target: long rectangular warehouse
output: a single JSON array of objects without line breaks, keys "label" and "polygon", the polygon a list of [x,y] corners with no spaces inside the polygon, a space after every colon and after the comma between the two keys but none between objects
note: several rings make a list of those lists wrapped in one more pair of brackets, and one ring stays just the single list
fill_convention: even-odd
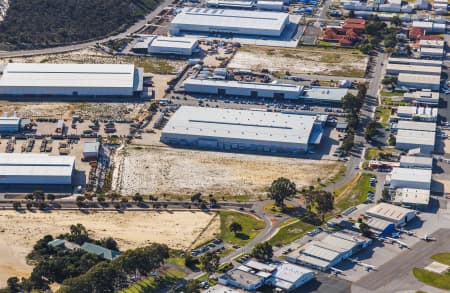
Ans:
[{"label": "long rectangular warehouse", "polygon": [[219,80],[207,79],[203,80],[190,78],[184,81],[183,85],[186,92],[212,94],[225,96],[226,95],[246,96],[250,97],[275,98],[298,99],[303,92],[303,87],[297,85],[273,83],[260,83],[225,80]]},{"label": "long rectangular warehouse", "polygon": [[390,75],[397,75],[400,73],[422,74],[431,75],[436,75],[440,76],[442,71],[441,67],[431,66],[420,66],[416,65],[400,64],[389,63],[386,69],[386,73]]},{"label": "long rectangular warehouse", "polygon": [[289,16],[287,13],[273,12],[250,11],[227,9],[195,8],[183,8],[171,22],[170,30],[173,35],[177,35],[183,32],[218,33],[225,33],[249,35],[262,36],[274,36],[279,37],[282,33],[289,22]]},{"label": "long rectangular warehouse", "polygon": [[183,106],[176,111],[162,131],[161,141],[170,145],[217,150],[263,153],[299,154],[307,152],[310,144],[319,144],[323,131],[320,124],[315,124],[315,116],[303,115],[292,115],[270,112],[225,109],[217,108],[207,108]]},{"label": "long rectangular warehouse", "polygon": [[407,58],[398,58],[393,57],[389,58],[389,64],[404,64],[408,65],[427,66],[442,67],[442,61],[436,60],[419,59]]},{"label": "long rectangular warehouse", "polygon": [[67,185],[72,183],[72,173],[74,169],[75,161],[75,157],[71,156],[53,156],[46,154],[28,154],[2,153],[0,156],[0,184],[52,184]]},{"label": "long rectangular warehouse", "polygon": [[404,87],[410,89],[420,90],[427,89],[435,91],[439,91],[440,87],[440,76],[436,75],[408,74],[410,73],[400,73],[398,76],[398,81],[397,85],[400,87]]},{"label": "long rectangular warehouse", "polygon": [[0,78],[0,95],[37,95],[60,96],[131,96],[136,92],[142,91],[143,77],[143,71],[131,64],[52,64],[30,63],[9,63],[4,67],[3,74]]},{"label": "long rectangular warehouse", "polygon": [[420,148],[422,154],[426,154],[428,155],[434,152],[436,135],[435,132],[399,129],[396,136],[396,148],[402,150],[409,150],[413,149]]},{"label": "long rectangular warehouse", "polygon": [[153,54],[167,54],[184,55],[188,56],[193,54],[193,53],[198,47],[198,40],[194,39],[179,37],[172,37],[154,36],[150,42],[148,48],[148,53]]}]

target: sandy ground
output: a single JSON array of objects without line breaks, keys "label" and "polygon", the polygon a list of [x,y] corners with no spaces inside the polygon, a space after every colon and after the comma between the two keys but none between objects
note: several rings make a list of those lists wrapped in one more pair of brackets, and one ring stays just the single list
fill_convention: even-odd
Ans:
[{"label": "sandy ground", "polygon": [[189,150],[154,145],[150,146],[137,147],[129,146],[118,160],[123,162],[116,162],[116,166],[121,166],[121,177],[118,181],[118,189],[124,194],[133,194],[137,192],[144,194],[155,194],[159,195],[170,194],[186,196],[196,192],[207,194],[212,193],[218,195],[245,195],[255,198],[266,195],[266,191],[271,182],[281,176],[291,179],[300,187],[310,185],[319,177],[324,181],[338,172],[339,166],[338,162],[309,160],[305,159],[216,152]]},{"label": "sandy ground", "polygon": [[23,214],[12,211],[1,211],[0,216],[0,287],[4,286],[8,277],[13,275],[26,276],[33,269],[25,263],[25,258],[37,240],[48,234],[56,236],[62,233],[67,233],[71,224],[80,223],[86,227],[93,238],[99,239],[110,236],[117,240],[121,250],[143,246],[151,242],[163,243],[175,248],[184,249],[214,237],[214,233],[219,233],[220,223],[219,217],[212,214],[197,212],[163,212],[159,213],[153,212],[126,212],[122,214],[115,212],[99,212],[86,215],[80,212],[27,213]]},{"label": "sandy ground", "polygon": [[238,50],[229,64],[230,68],[252,69],[258,71],[265,69],[282,72],[288,71],[292,73],[303,74],[313,74],[338,75],[347,76],[351,71],[351,76],[356,73],[360,73],[364,75],[365,70],[368,59],[364,56],[358,55],[339,53],[341,52],[324,52],[307,50],[291,49],[276,49],[248,46]]}]

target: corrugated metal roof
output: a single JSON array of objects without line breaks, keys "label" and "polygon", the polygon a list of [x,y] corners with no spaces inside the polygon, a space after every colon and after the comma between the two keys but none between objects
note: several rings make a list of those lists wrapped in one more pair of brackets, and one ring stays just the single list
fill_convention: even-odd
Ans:
[{"label": "corrugated metal roof", "polygon": [[290,283],[294,283],[300,279],[306,274],[308,274],[312,273],[312,271],[303,267],[288,263],[283,263],[280,265],[278,265],[276,270],[273,274],[274,278],[279,279],[290,282]]},{"label": "corrugated metal roof", "polygon": [[0,176],[71,176],[75,161],[75,157],[71,156],[53,156],[46,154],[27,154],[3,153],[0,156]]},{"label": "corrugated metal roof", "polygon": [[21,118],[15,117],[0,117],[0,125],[5,126],[14,126],[19,125],[20,121]]},{"label": "corrugated metal roof", "polygon": [[189,49],[194,47],[198,40],[194,39],[179,37],[167,37],[157,36],[150,44],[151,47],[161,47],[180,48]]},{"label": "corrugated metal roof", "polygon": [[439,85],[440,83],[440,76],[438,75],[430,75],[416,74],[400,73],[398,77],[398,81],[400,82],[411,83],[426,84]]},{"label": "corrugated metal roof", "polygon": [[280,30],[288,19],[289,15],[285,13],[268,12],[225,9],[199,8],[183,8],[172,21],[172,24],[179,25],[188,24],[205,25],[222,27],[256,29],[260,30],[263,29]]},{"label": "corrugated metal roof", "polygon": [[403,168],[397,167],[392,170],[391,175],[391,181],[395,180],[402,181],[406,181],[421,182],[430,184],[431,180],[432,172],[432,170],[428,169],[405,168]]},{"label": "corrugated metal roof", "polygon": [[374,216],[378,216],[396,221],[400,220],[408,214],[415,211],[413,211],[413,210],[394,205],[385,203],[381,203],[367,210],[367,214]]},{"label": "corrugated metal roof", "polygon": [[292,115],[269,112],[239,110],[215,108],[208,108],[185,106],[181,106],[171,118],[163,130],[163,134],[168,133],[176,134],[197,135],[203,137],[217,137],[234,138],[259,141],[266,141],[308,144],[315,120],[315,116],[301,115]]},{"label": "corrugated metal roof", "polygon": [[403,164],[414,164],[419,165],[426,166],[431,168],[433,163],[433,159],[432,157],[414,156],[401,156],[400,159],[400,167]]},{"label": "corrugated metal roof", "polygon": [[95,254],[103,258],[108,260],[112,260],[121,255],[118,251],[108,249],[98,245],[87,242],[85,242],[81,247],[81,249],[87,252]]},{"label": "corrugated metal roof", "polygon": [[237,88],[239,89],[244,88],[246,89],[267,90],[283,92],[291,92],[301,94],[303,87],[296,85],[291,84],[273,83],[263,83],[249,82],[230,80],[221,80],[205,79],[203,80],[190,78],[185,80],[183,84],[184,86],[189,85],[210,86],[214,86],[222,88]]},{"label": "corrugated metal roof", "polygon": [[425,131],[421,131],[407,130],[401,129],[397,131],[396,140],[397,144],[410,144],[428,146],[434,146],[435,144],[435,133],[433,132]]},{"label": "corrugated metal roof", "polygon": [[128,64],[56,64],[34,63],[8,63],[0,80],[0,86],[19,86],[57,87],[133,87],[134,73],[134,65]]}]

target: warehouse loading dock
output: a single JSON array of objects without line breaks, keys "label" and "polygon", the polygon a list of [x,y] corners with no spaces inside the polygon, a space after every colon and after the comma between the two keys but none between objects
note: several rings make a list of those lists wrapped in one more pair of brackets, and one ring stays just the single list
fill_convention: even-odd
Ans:
[{"label": "warehouse loading dock", "polygon": [[162,131],[161,140],[165,144],[184,147],[239,152],[249,152],[254,153],[298,155],[307,153],[311,145],[320,144],[323,131],[321,124],[315,124],[315,116],[305,115],[292,115],[269,112],[251,111],[211,108],[202,108],[182,106],[172,117]]}]

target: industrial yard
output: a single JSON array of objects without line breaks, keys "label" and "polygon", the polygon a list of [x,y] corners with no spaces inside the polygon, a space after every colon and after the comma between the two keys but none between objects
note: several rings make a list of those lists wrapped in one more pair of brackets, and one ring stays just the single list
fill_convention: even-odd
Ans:
[{"label": "industrial yard", "polygon": [[230,68],[243,68],[258,71],[265,69],[283,74],[287,71],[294,74],[327,75],[345,77],[364,77],[365,72],[368,60],[368,57],[359,53],[353,54],[351,52],[326,50],[318,50],[311,48],[305,47],[305,49],[295,49],[248,46],[243,46],[234,56],[229,65]]},{"label": "industrial yard", "polygon": [[[121,249],[125,250],[143,246],[151,242],[164,243],[174,248],[183,249],[194,246],[214,237],[214,234],[219,232],[219,218],[212,214],[200,212],[161,212],[157,213],[139,212],[128,212],[121,214],[114,212],[102,212],[86,214],[78,212],[61,211],[49,213],[39,212],[18,213],[14,211],[3,211],[0,215],[0,248],[2,252],[0,256],[0,286],[5,285],[6,279],[12,275],[24,276],[28,275],[32,268],[26,264],[25,258],[37,240],[48,234],[55,235],[67,232],[70,225],[77,223],[83,224],[94,237],[99,239],[111,236],[117,240]],[[203,232],[203,228],[209,225],[207,230]],[[171,229],[166,229],[169,225]]]},{"label": "industrial yard", "polygon": [[[173,195],[177,198],[189,198],[192,193],[199,192],[206,194],[210,193],[239,198],[254,199],[266,197],[266,189],[274,179],[283,176],[289,178],[295,182],[299,188],[316,183],[319,177],[324,181],[336,175],[339,171],[341,163],[334,161],[319,161],[297,158],[288,158],[215,152],[209,152],[171,148],[166,146],[154,145],[155,146],[128,147],[124,153],[123,158],[118,158],[119,162],[115,162],[116,166],[122,164],[118,190],[125,194],[133,194],[137,192],[144,194]],[[124,163],[119,163],[121,159]]]}]

